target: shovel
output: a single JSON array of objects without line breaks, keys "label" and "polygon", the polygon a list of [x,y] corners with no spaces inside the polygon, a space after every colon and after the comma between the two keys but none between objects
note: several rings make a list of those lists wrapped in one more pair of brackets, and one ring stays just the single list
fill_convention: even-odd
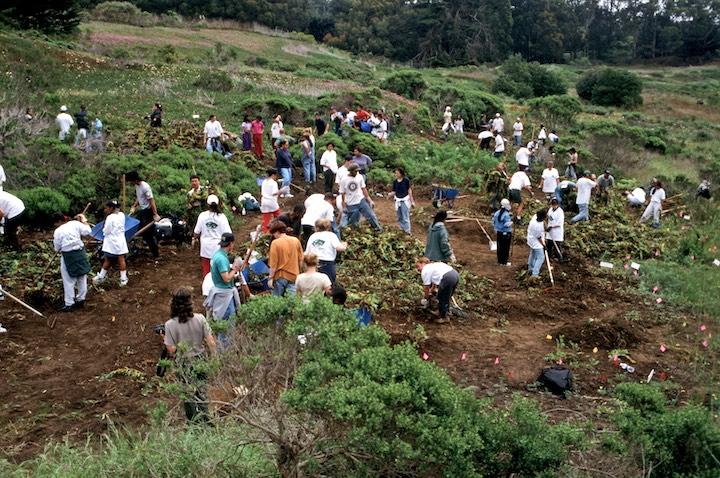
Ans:
[{"label": "shovel", "polygon": [[544,249],[544,251],[545,259],[548,270],[549,276],[551,281],[551,285],[554,286],[554,280],[548,254],[547,249]]},{"label": "shovel", "polygon": [[496,251],[497,249],[497,245],[496,241],[493,241],[481,223],[479,219],[476,219],[476,221],[479,226],[485,235],[489,242],[489,247],[491,251]]}]

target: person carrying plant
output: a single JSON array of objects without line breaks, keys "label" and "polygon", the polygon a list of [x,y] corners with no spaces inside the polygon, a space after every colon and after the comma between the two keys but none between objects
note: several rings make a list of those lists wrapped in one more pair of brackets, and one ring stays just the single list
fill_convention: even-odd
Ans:
[{"label": "person carrying plant", "polygon": [[516,204],[517,206],[515,214],[515,220],[519,223],[522,219],[522,213],[524,209],[524,204],[521,192],[523,190],[528,190],[534,197],[534,194],[531,182],[525,171],[525,168],[520,167],[520,169],[512,175],[508,188],[509,199],[512,204]]},{"label": "person carrying plant", "polygon": [[128,281],[125,256],[128,252],[127,241],[125,235],[125,215],[120,209],[120,205],[115,201],[111,200],[106,202],[104,209],[106,216],[103,231],[104,236],[102,245],[103,259],[102,267],[98,274],[93,278],[93,284],[97,285],[105,281],[107,274],[112,262],[117,262],[120,273],[120,287],[126,286]]},{"label": "person carrying plant", "polygon": [[59,311],[68,312],[84,306],[87,292],[87,275],[90,271],[90,265],[82,238],[92,234],[91,229],[84,215],[79,213],[71,222],[63,213],[58,212],[53,215],[53,223],[56,228],[53,235],[53,244],[55,251],[61,254],[60,263],[60,269],[64,294],[64,307]]},{"label": "person carrying plant", "polygon": [[583,175],[583,177],[579,179],[576,185],[577,193],[576,204],[579,209],[579,213],[570,220],[571,224],[581,221],[590,221],[589,210],[589,206],[592,190],[598,185],[591,177],[591,172],[586,170]]},{"label": "person carrying plant", "polygon": [[438,324],[448,323],[449,319],[447,317],[450,307],[450,303],[460,279],[459,274],[450,266],[443,262],[433,262],[427,257],[423,257],[417,262],[416,267],[420,272],[424,290],[424,296],[421,300],[421,306],[427,307],[433,294],[437,296],[439,311],[439,317],[433,321]]},{"label": "person carrying plant", "polygon": [[330,220],[325,219],[318,219],[315,224],[315,231],[308,239],[305,252],[307,254],[311,253],[317,255],[319,263],[318,271],[327,275],[333,284],[336,282],[336,261],[337,253],[347,250],[347,243],[341,241],[336,234],[332,232],[332,225]]},{"label": "person carrying plant", "polygon": [[25,205],[21,199],[5,191],[0,191],[0,224],[3,224],[5,238],[5,242],[12,250],[19,251],[22,249],[19,241],[17,231],[24,219]]},{"label": "person carrying plant", "polygon": [[186,218],[188,224],[192,226],[196,223],[199,215],[203,210],[203,205],[205,204],[210,193],[210,188],[206,185],[202,185],[200,177],[196,174],[190,175],[190,189],[186,192],[187,212]]},{"label": "person carrying plant", "polygon": [[261,116],[259,115],[252,121],[251,125],[252,139],[252,144],[255,156],[259,159],[262,159],[263,155],[263,140],[264,124]]},{"label": "person carrying plant", "polygon": [[545,209],[542,209],[533,216],[528,226],[527,233],[527,244],[530,250],[528,260],[528,271],[533,279],[539,278],[540,270],[545,259],[544,255],[545,249],[545,236],[546,232],[544,224],[547,212]]},{"label": "person carrying plant", "polygon": [[216,354],[217,345],[206,318],[202,315],[193,312],[193,304],[192,289],[185,287],[180,287],[173,294],[170,306],[170,312],[171,318],[165,322],[162,336],[164,344],[170,357],[175,360],[177,367],[176,372],[181,381],[189,388],[189,396],[184,402],[184,408],[187,420],[191,422],[199,421],[206,422],[210,419],[208,407],[206,377],[205,373],[193,367],[194,362]]},{"label": "person carrying plant", "polygon": [[[136,200],[130,210],[130,215],[133,215],[136,210],[138,210],[138,217],[141,229],[147,225],[159,221],[161,218],[157,211],[157,207],[152,190],[149,184],[143,180],[136,171],[131,171],[126,176],[126,180],[135,185]],[[159,257],[159,251],[158,242],[155,233],[155,226],[153,225],[146,229],[142,236],[149,248],[153,257],[155,258]]]},{"label": "person carrying plant", "polygon": [[497,260],[499,265],[508,266],[512,265],[508,261],[512,239],[513,223],[511,209],[511,205],[508,199],[503,198],[500,203],[501,206],[499,210],[495,212],[492,218],[493,226],[496,232],[497,248]]},{"label": "person carrying plant", "polygon": [[270,233],[273,239],[270,245],[270,249],[268,257],[268,264],[270,268],[268,286],[272,288],[272,295],[276,296],[295,295],[296,291],[295,284],[296,279],[299,274],[304,255],[300,241],[295,237],[287,235],[286,230],[286,225],[280,221],[273,221],[270,226]]},{"label": "person carrying plant", "polygon": [[224,233],[232,233],[229,222],[222,210],[218,196],[211,194],[207,199],[208,210],[200,213],[194,227],[193,233],[192,246],[194,247],[198,239],[200,243],[200,252],[202,276],[205,277],[210,271],[212,258],[219,248],[219,241]]},{"label": "person carrying plant", "polygon": [[434,216],[433,221],[428,230],[426,245],[424,256],[428,258],[432,261],[455,262],[455,257],[449,241],[449,235],[444,222],[447,218],[447,211],[438,211]]},{"label": "person carrying plant", "polygon": [[655,179],[653,186],[649,203],[642,215],[640,219],[640,223],[644,222],[652,216],[653,217],[652,228],[660,228],[660,219],[662,211],[662,203],[666,198],[666,194],[664,189],[660,180]]},{"label": "person carrying plant", "polygon": [[339,191],[342,197],[342,206],[343,210],[347,210],[348,222],[348,226],[357,227],[360,219],[360,215],[364,216],[369,223],[376,231],[381,232],[382,228],[373,210],[374,204],[366,188],[365,180],[362,175],[358,175],[360,168],[356,163],[351,163],[348,169],[348,175],[341,182]]},{"label": "person carrying plant", "polygon": [[398,223],[401,229],[407,234],[411,234],[410,209],[415,206],[410,180],[406,176],[404,168],[398,167],[395,171],[396,178],[393,182],[391,196],[395,201],[395,207]]}]

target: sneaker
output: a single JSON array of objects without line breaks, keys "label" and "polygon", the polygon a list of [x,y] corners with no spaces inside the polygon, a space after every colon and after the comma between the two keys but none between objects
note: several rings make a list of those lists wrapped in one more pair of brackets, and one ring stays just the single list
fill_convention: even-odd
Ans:
[{"label": "sneaker", "polygon": [[96,275],[92,280],[93,284],[96,285],[101,284],[105,281],[106,277],[104,276],[102,277],[98,275]]},{"label": "sneaker", "polygon": [[512,266],[511,262],[507,262],[505,265],[508,267],[511,267]]},{"label": "sneaker", "polygon": [[443,324],[451,322],[446,318],[437,318],[433,320],[433,323],[438,324]]},{"label": "sneaker", "polygon": [[2,326],[2,324],[0,324],[0,333],[7,333],[7,329]]},{"label": "sneaker", "polygon": [[128,279],[121,279],[119,283],[120,288],[121,287],[123,287],[127,286],[128,282]]},{"label": "sneaker", "polygon": [[77,300],[74,305],[73,307],[76,309],[78,309],[83,308],[85,304],[85,300]]},{"label": "sneaker", "polygon": [[59,312],[63,313],[67,313],[72,311],[74,310],[74,306],[72,305],[66,305],[60,309],[59,308]]}]

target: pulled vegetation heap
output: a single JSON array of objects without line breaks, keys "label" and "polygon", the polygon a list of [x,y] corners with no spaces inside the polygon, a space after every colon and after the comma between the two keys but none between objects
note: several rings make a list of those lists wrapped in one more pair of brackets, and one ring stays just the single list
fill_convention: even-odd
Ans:
[{"label": "pulled vegetation heap", "polygon": [[[579,150],[585,170],[612,167],[620,191],[642,185],[640,178],[663,178],[672,201],[659,231],[639,227],[620,194],[611,196],[609,205],[591,207],[592,223],[568,230],[568,246],[580,263],[640,261],[643,273],[639,278],[618,271],[613,278],[642,293],[659,284],[672,302],[717,324],[720,301],[707,287],[720,282],[719,269],[711,264],[717,256],[719,216],[715,204],[692,199],[698,179],[720,180],[718,123],[694,113],[678,119],[661,107],[670,100],[678,109],[702,102],[718,107],[716,69],[619,71],[581,66],[541,66],[513,56],[498,68],[464,67],[442,70],[398,69],[364,61],[294,36],[267,36],[232,30],[221,43],[214,41],[217,29],[149,30],[125,24],[93,21],[81,24],[79,36],[69,38],[0,30],[0,57],[6,69],[0,77],[0,154],[12,188],[25,202],[33,229],[48,228],[48,214],[56,210],[71,212],[118,195],[121,173],[136,169],[153,185],[161,214],[183,215],[188,174],[194,171],[220,189],[228,206],[244,191],[256,192],[255,178],[270,160],[269,149],[263,162],[237,150],[230,160],[202,151],[201,123],[191,115],[213,113],[232,131],[246,114],[282,115],[292,134],[331,106],[363,104],[370,108],[385,107],[394,117],[391,141],[385,145],[354,131],[318,138],[318,151],[331,140],[342,158],[357,144],[376,161],[368,176],[378,192],[391,183],[393,167],[403,165],[419,190],[437,182],[479,195],[474,214],[486,212],[485,179],[497,161],[462,134],[440,142],[438,119],[448,103],[465,118],[466,129],[475,130],[483,114],[505,113],[506,124],[521,113],[528,133],[543,124],[558,128],[562,139],[554,150],[559,159],[573,146]],[[714,365],[694,359],[709,381],[699,400],[679,406],[670,399],[679,384],[647,385],[628,381],[607,392],[613,399],[604,434],[593,433],[592,415],[551,422],[534,400],[519,396],[500,405],[454,383],[444,370],[420,357],[414,341],[395,342],[378,324],[359,328],[354,313],[319,299],[306,304],[264,296],[247,304],[237,319],[236,339],[223,356],[197,366],[207,371],[215,427],[178,424],[163,401],[152,410],[147,428],[106,434],[101,445],[51,444],[41,456],[20,465],[0,460],[2,476],[135,476],[362,477],[601,476],[574,461],[578,454],[609,456],[649,477],[714,477],[720,470],[720,432],[717,426],[717,376]],[[358,279],[350,284],[351,302],[387,314],[410,314],[419,286],[415,276],[401,272],[422,250],[422,244],[387,233],[376,236],[360,231],[351,238],[359,246],[340,273]],[[105,136],[98,149],[87,153],[56,139],[52,113],[62,103],[85,104],[105,122]],[[46,243],[38,241],[21,254],[2,253],[0,265],[5,286],[31,297],[44,286],[31,280],[53,253]],[[461,302],[478,311],[493,285],[463,270],[466,286]],[[168,380],[152,382],[153,389],[183,398],[192,392],[171,374]],[[168,113],[162,129],[149,129],[143,118],[157,99]],[[626,88],[627,81],[653,90],[643,101],[640,88]],[[37,112],[33,123],[21,119],[29,105]],[[368,277],[366,263],[387,264]],[[51,272],[53,297],[61,293]],[[147,16],[160,22],[184,20]],[[153,44],[140,41],[151,31]],[[717,340],[712,340],[708,351],[717,352]],[[567,93],[576,84],[578,97]]]}]

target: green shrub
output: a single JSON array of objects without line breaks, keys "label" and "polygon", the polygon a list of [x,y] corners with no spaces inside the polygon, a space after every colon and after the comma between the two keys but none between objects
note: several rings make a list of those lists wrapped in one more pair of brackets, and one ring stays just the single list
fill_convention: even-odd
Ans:
[{"label": "green shrub", "polygon": [[440,117],[447,105],[451,105],[455,114],[461,114],[465,120],[465,124],[470,128],[478,129],[483,113],[489,117],[498,112],[504,112],[501,100],[497,97],[486,92],[467,89],[463,89],[448,85],[438,85],[429,87],[422,96],[422,100],[428,105],[431,114],[433,112],[435,117]]},{"label": "green shrub", "polygon": [[174,64],[178,62],[178,53],[173,45],[165,45],[158,50],[157,55],[159,62],[165,64]]},{"label": "green shrub", "polygon": [[531,114],[539,118],[544,124],[553,125],[568,125],[573,123],[575,116],[582,111],[582,105],[577,99],[566,95],[548,96],[533,99],[528,101],[529,110]]},{"label": "green shrub", "polygon": [[49,219],[53,213],[58,212],[69,213],[70,200],[66,198],[63,194],[48,187],[34,187],[36,188],[25,189],[18,192],[18,197],[24,201],[26,220],[35,225],[49,225]]},{"label": "green shrub", "polygon": [[632,107],[642,104],[642,83],[640,78],[634,73],[624,70],[606,68],[606,69],[589,71],[580,78],[576,85],[576,91],[580,97],[594,104],[604,106],[619,106]]},{"label": "green shrub", "polygon": [[233,81],[227,73],[221,70],[204,70],[197,79],[193,82],[193,86],[207,90],[225,92],[232,90],[233,86]]},{"label": "green shrub", "polygon": [[500,74],[493,83],[492,91],[496,93],[502,93],[515,98],[522,99],[552,95],[564,95],[567,90],[567,86],[561,76],[536,62],[528,63],[519,54],[515,54],[506,60],[500,67]]},{"label": "green shrub", "polygon": [[92,17],[97,20],[113,23],[124,23],[139,26],[148,26],[151,22],[151,17],[148,13],[141,10],[135,5],[126,1],[107,1],[98,4],[91,12]]},{"label": "green shrub", "polygon": [[428,86],[421,73],[413,70],[403,70],[392,74],[386,78],[382,85],[383,88],[410,99],[419,99],[423,92]]},{"label": "green shrub", "polygon": [[269,61],[267,58],[260,56],[250,56],[244,60],[244,63],[249,66],[254,67],[263,67],[267,65],[268,65]]}]

